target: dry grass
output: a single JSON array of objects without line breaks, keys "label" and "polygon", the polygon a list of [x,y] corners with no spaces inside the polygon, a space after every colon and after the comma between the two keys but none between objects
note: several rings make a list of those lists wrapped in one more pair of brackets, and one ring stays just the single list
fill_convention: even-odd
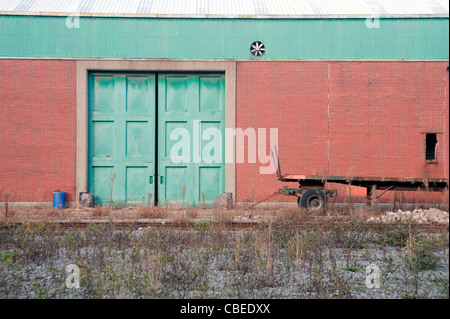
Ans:
[{"label": "dry grass", "polygon": [[442,193],[442,197],[441,201],[439,205],[439,209],[444,210],[448,212],[449,210],[449,191],[448,186],[447,189],[446,187]]},{"label": "dry grass", "polygon": [[291,224],[300,222],[306,218],[308,217],[308,215],[307,211],[296,206],[287,206],[289,207],[284,207],[272,212],[272,215],[274,219],[277,224]]},{"label": "dry grass", "polygon": [[353,218],[364,219],[366,220],[373,216],[373,212],[370,211],[366,209],[362,208],[358,208],[353,211],[352,216]]},{"label": "dry grass", "polygon": [[4,207],[2,208],[5,221],[6,220],[7,220],[15,214],[15,211],[10,208],[10,204],[9,203],[12,199],[12,195],[10,192],[6,191],[2,191],[0,195],[1,195],[0,198],[3,203],[4,203]]},{"label": "dry grass", "polygon": [[186,210],[182,210],[178,211],[175,211],[171,212],[169,217],[172,221],[173,223],[178,224],[182,226],[186,226],[189,225],[191,220],[190,219],[188,214]]},{"label": "dry grass", "polygon": [[186,211],[187,217],[190,219],[194,219],[198,217],[198,210],[195,208],[191,208]]},{"label": "dry grass", "polygon": [[137,217],[140,218],[158,219],[162,219],[166,218],[168,214],[166,209],[162,207],[150,206],[140,206],[136,209],[137,213]]},{"label": "dry grass", "polygon": [[32,213],[34,212],[38,215],[42,217],[60,217],[62,210],[58,210],[58,209],[40,204],[36,204],[31,208],[27,210]]},{"label": "dry grass", "polygon": [[93,210],[92,211],[92,217],[98,218],[98,217],[102,218],[103,217],[107,217],[110,215],[111,211],[111,207],[103,206],[95,206]]},{"label": "dry grass", "polygon": [[[15,217],[15,219],[38,219],[45,220],[51,218],[55,218],[64,219],[69,211],[59,210],[50,206],[45,205],[41,204],[37,204],[30,207],[13,207],[9,206],[7,215],[8,219]],[[3,214],[4,216],[5,207],[2,207]]]},{"label": "dry grass", "polygon": [[273,243],[273,235],[272,222],[270,221],[267,228],[261,230],[256,232],[255,233],[253,246],[255,250],[256,255],[263,263],[267,275],[271,274],[273,270],[274,258],[273,254],[274,250]]},{"label": "dry grass", "polygon": [[220,225],[230,225],[232,224],[235,217],[235,213],[234,211],[230,211],[215,209],[213,212],[213,222],[214,222]]},{"label": "dry grass", "polygon": [[4,218],[6,220],[13,218],[16,215],[17,211],[13,208],[10,205],[7,209],[6,206],[5,206],[0,209],[1,214]]}]

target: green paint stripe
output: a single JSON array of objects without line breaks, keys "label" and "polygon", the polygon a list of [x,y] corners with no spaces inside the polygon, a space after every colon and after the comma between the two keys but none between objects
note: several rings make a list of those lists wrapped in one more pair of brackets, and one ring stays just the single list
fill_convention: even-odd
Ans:
[{"label": "green paint stripe", "polygon": [[30,16],[19,16],[1,15],[0,20],[0,57],[120,58],[175,59],[257,59],[250,54],[250,44],[257,40],[265,42],[266,54],[261,59],[271,60],[284,59],[332,59],[355,60],[362,59],[399,60],[447,60],[449,56],[449,18],[392,18],[380,19],[380,28],[367,28],[365,19],[243,19],[177,19],[80,17],[80,28],[66,28],[66,17]]}]

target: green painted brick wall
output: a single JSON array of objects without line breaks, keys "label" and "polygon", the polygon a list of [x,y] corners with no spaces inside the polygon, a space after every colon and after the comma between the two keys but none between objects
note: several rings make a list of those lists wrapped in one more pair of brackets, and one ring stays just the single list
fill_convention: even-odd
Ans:
[{"label": "green painted brick wall", "polygon": [[150,18],[90,17],[80,17],[80,28],[66,28],[66,17],[56,16],[24,16],[0,15],[0,57],[100,58],[189,59],[257,59],[250,54],[250,44],[257,40],[264,42],[267,53],[259,59],[271,60],[306,59],[328,59],[351,60],[365,59],[422,60],[447,60],[449,56],[449,18],[381,18],[379,28],[367,28],[365,19],[252,19]]}]

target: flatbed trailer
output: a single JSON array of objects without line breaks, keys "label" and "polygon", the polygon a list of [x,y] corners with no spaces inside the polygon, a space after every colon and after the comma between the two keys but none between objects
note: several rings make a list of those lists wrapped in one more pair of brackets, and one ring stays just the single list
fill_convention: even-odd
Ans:
[{"label": "flatbed trailer", "polygon": [[[278,157],[277,150],[275,147],[276,157],[276,171],[278,179],[283,182],[295,182],[299,184],[299,188],[292,188],[286,187],[278,190],[277,194],[281,194],[285,195],[298,197],[297,202],[300,207],[308,209],[320,209],[325,207],[328,201],[328,197],[332,197],[337,196],[337,189],[330,189],[326,187],[327,183],[331,183],[344,184],[350,186],[357,186],[366,188],[366,205],[373,206],[382,195],[389,190],[406,191],[416,191],[420,190],[431,191],[443,191],[448,188],[449,184],[448,178],[408,178],[386,177],[365,177],[318,175],[282,174]],[[377,195],[377,190],[384,190],[381,194]]]}]

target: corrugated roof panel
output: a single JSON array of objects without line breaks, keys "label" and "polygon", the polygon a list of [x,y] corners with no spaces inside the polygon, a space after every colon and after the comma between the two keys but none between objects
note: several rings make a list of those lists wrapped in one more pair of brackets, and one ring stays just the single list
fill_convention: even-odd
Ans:
[{"label": "corrugated roof panel", "polygon": [[374,13],[369,6],[365,1],[342,1],[325,0],[321,0],[320,4],[323,11],[327,14],[343,14],[358,15],[365,14],[369,15]]},{"label": "corrugated roof panel", "polygon": [[305,12],[305,14],[314,14],[314,10],[313,12],[310,2],[311,4],[311,1],[299,1],[301,2],[294,1],[290,1],[293,3],[294,7],[298,8],[298,11],[301,12]]},{"label": "corrugated roof panel", "polygon": [[30,9],[36,1],[37,0],[22,0],[14,9],[14,10],[18,11],[22,11],[26,12],[31,10]]},{"label": "corrugated roof panel", "polygon": [[161,12],[155,12],[157,15],[157,13],[164,14],[179,14],[179,13],[176,0],[166,0],[164,3],[163,10],[162,8]]},{"label": "corrugated roof panel", "polygon": [[185,5],[190,2],[190,6],[182,8],[183,1],[175,0],[170,0],[162,1],[154,0],[152,5],[151,14],[158,15],[158,14],[169,15],[179,15],[184,14],[189,15],[193,15],[197,14],[195,8],[195,2],[190,1],[184,3]]},{"label": "corrugated roof panel", "polygon": [[269,12],[270,12],[275,15],[282,15],[287,13],[285,12],[303,12],[304,14],[311,15],[315,14],[309,2],[310,1],[305,1],[285,0],[287,1],[282,1],[278,3],[273,1],[268,1],[267,8],[268,6]]},{"label": "corrugated roof panel", "polygon": [[357,13],[354,9],[353,11],[351,6],[352,2],[347,1],[341,2],[329,0],[324,0],[323,3],[324,3],[323,8],[329,14],[346,14],[344,13],[351,14],[357,14]]},{"label": "corrugated roof panel", "polygon": [[[77,9],[76,8],[77,12],[82,13],[93,13],[92,8],[95,3],[95,0],[82,0],[79,5]],[[103,13],[102,11],[101,13]]]},{"label": "corrugated roof panel", "polygon": [[0,0],[0,11],[14,11],[14,10],[17,6],[22,0]]},{"label": "corrugated roof panel", "polygon": [[36,8],[48,8],[48,7],[51,3],[47,0],[35,0],[32,4],[29,9],[29,11],[36,11]]},{"label": "corrugated roof panel", "polygon": [[139,14],[147,14],[151,13],[151,11],[153,4],[153,0],[139,0],[139,1],[136,13],[137,12]]},{"label": "corrugated roof panel", "polygon": [[383,15],[387,14],[387,12],[385,8],[382,4],[375,0],[367,0],[367,4],[371,11],[376,15]]},{"label": "corrugated roof panel", "polygon": [[165,4],[163,3],[161,3],[157,1],[153,1],[152,9],[150,13],[153,14],[155,14],[155,12],[161,12],[161,6]]},{"label": "corrugated roof panel", "polygon": [[82,0],[61,0],[57,1],[51,0],[37,0],[34,4],[30,9],[30,11],[51,12],[76,12]]},{"label": "corrugated roof panel", "polygon": [[227,8],[226,3],[223,1],[216,1],[214,4],[214,10],[220,12],[225,12],[225,11]]},{"label": "corrugated roof panel", "polygon": [[[381,4],[386,10],[390,14],[396,15],[397,14],[409,14],[413,15],[418,14],[435,14],[428,6],[422,6],[414,0],[400,0],[396,1],[388,0],[377,0],[377,2]],[[425,0],[419,0],[419,2],[425,3]]]},{"label": "corrugated roof panel", "polygon": [[23,14],[34,13],[38,15],[54,14],[65,15],[63,14],[81,13],[93,15],[119,16],[123,15],[176,16],[201,17],[207,15],[218,17],[272,17],[276,18],[328,16],[339,17],[347,17],[377,14],[391,16],[448,16],[449,10],[448,0],[342,0],[338,1],[332,0],[203,0],[131,0],[127,1],[119,0],[0,0],[0,12],[12,14]]},{"label": "corrugated roof panel", "polygon": [[436,0],[434,1],[441,5],[447,12],[449,12],[449,1],[447,0]]},{"label": "corrugated roof panel", "polygon": [[200,12],[208,13],[208,12],[213,14],[227,11],[232,12],[232,8],[228,8],[224,2],[222,1],[210,1],[204,0],[206,1],[200,2],[200,7],[199,4],[198,0],[196,6],[199,7],[204,8],[202,9],[208,8],[208,10],[204,10]]},{"label": "corrugated roof panel", "polygon": [[216,15],[224,14],[233,15],[243,15],[245,16],[256,15],[254,6],[253,1],[249,0],[244,0],[242,1],[230,1],[232,2],[226,4],[224,8],[225,12],[221,12],[217,10],[213,10],[209,13],[211,14]]},{"label": "corrugated roof panel", "polygon": [[421,7],[424,10],[432,9],[430,10],[434,13],[444,13],[445,11],[445,9],[438,3],[433,0],[426,0],[426,4],[422,2],[417,2],[417,5]]},{"label": "corrugated roof panel", "polygon": [[91,10],[92,12],[113,13],[119,12],[128,14],[137,13],[138,8],[140,0],[129,0],[125,1],[113,0],[107,1],[96,1]]},{"label": "corrugated roof panel", "polygon": [[28,11],[36,11],[39,9],[44,8],[46,11],[50,9],[51,9],[52,4],[54,6],[57,4],[53,1],[54,2],[50,2],[47,0],[36,0],[29,9]]},{"label": "corrugated roof panel", "polygon": [[436,13],[443,13],[448,12],[448,2],[447,4],[447,8],[443,7],[440,3],[433,0],[426,0],[430,8]]},{"label": "corrugated roof panel", "polygon": [[332,12],[336,12],[336,14],[340,14],[339,13],[338,11],[342,11],[344,10],[336,10],[336,8],[342,8],[347,6],[345,2],[330,2],[326,0],[319,0],[313,2],[317,2],[317,5],[324,14],[331,14]]},{"label": "corrugated roof panel", "polygon": [[187,1],[188,2],[184,1],[183,3],[183,7],[182,12],[195,12],[196,10],[196,3]]}]

